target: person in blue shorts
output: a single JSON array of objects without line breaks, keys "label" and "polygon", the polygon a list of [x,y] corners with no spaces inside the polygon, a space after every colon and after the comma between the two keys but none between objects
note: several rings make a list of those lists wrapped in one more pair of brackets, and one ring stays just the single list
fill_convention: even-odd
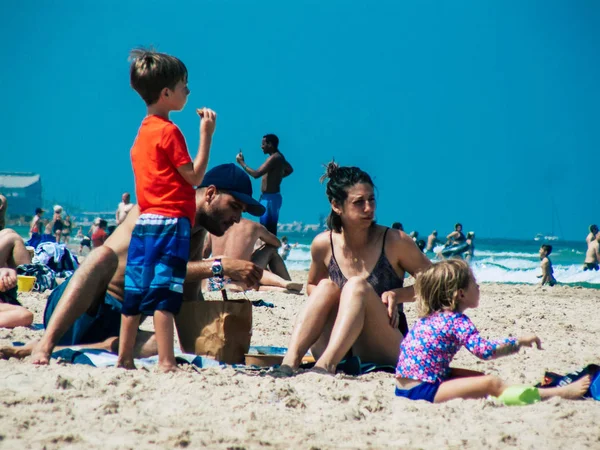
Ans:
[{"label": "person in blue shorts", "polygon": [[269,155],[266,161],[256,171],[246,164],[241,149],[236,159],[240,165],[251,177],[256,178],[262,177],[260,202],[265,208],[265,212],[260,219],[260,223],[267,228],[267,230],[277,236],[277,229],[279,214],[282,204],[282,197],[280,190],[282,179],[288,176],[293,172],[293,168],[280,151],[278,147],[279,141],[278,137],[273,134],[268,134],[263,137],[261,146],[263,153]]}]

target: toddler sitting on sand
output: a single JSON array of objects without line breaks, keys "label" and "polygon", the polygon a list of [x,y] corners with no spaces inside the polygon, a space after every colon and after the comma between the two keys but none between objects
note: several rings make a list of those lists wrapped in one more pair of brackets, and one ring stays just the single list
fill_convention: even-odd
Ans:
[{"label": "toddler sitting on sand", "polygon": [[[399,359],[396,370],[397,386],[395,391],[397,396],[438,403],[457,398],[469,399],[484,398],[490,395],[500,397],[508,387],[501,379],[490,375],[472,376],[450,379],[450,362],[462,346],[481,359],[491,359],[515,353],[523,346],[541,348],[541,340],[535,335],[491,341],[482,338],[474,325],[464,313],[467,308],[476,308],[479,303],[479,287],[468,264],[464,260],[452,259],[434,264],[417,277],[415,289],[420,318],[401,343]],[[562,387],[540,388],[538,399],[544,400],[554,396],[570,399],[581,398],[589,388],[590,377],[586,376],[574,383]]]}]

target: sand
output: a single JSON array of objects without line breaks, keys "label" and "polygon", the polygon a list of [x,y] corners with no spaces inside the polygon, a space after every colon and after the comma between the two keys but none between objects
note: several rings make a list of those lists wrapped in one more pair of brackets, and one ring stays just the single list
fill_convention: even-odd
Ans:
[{"label": "sand", "polygon": [[[479,449],[483,448],[556,449],[600,448],[600,403],[592,400],[572,401],[556,399],[526,407],[497,406],[489,400],[456,400],[440,405],[395,398],[393,376],[381,373],[355,377],[339,374],[335,377],[305,372],[290,378],[275,378],[267,373],[249,373],[226,369],[185,370],[173,375],[144,370],[129,371],[52,363],[49,367],[35,367],[27,360],[18,360],[0,361],[0,448],[108,448],[131,449],[179,448],[338,448]],[[534,332],[542,338],[544,350],[524,349],[520,354],[488,362],[480,361],[463,349],[455,360],[455,365],[497,375],[514,383],[531,384],[538,382],[546,369],[564,374],[589,363],[600,363],[600,323],[597,312],[600,301],[600,291],[565,287],[543,288],[533,286],[489,284],[482,286],[481,307],[468,313],[485,337],[499,337]],[[276,303],[276,308],[254,308],[253,345],[287,346],[293,320],[305,301],[303,296],[252,292],[248,297]],[[43,332],[19,328],[14,330],[0,329],[0,345],[37,338]],[[41,322],[47,294],[22,294],[22,302],[35,313],[35,322]],[[415,319],[415,308],[411,305],[406,308],[410,324]],[[306,280],[304,271],[292,275]]]}]

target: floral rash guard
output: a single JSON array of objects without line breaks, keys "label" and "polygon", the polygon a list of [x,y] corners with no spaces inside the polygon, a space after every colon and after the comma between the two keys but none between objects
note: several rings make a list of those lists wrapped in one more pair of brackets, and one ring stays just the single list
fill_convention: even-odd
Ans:
[{"label": "floral rash guard", "polygon": [[518,349],[518,340],[514,338],[507,338],[499,340],[489,341],[481,337],[475,326],[467,316],[461,313],[451,312],[436,312],[424,318],[419,319],[402,342],[400,348],[399,360],[396,369],[396,377],[412,379],[430,383],[441,382],[448,378],[452,359],[462,346],[466,347],[469,352],[482,359],[491,359],[499,347],[506,345],[511,345]]}]

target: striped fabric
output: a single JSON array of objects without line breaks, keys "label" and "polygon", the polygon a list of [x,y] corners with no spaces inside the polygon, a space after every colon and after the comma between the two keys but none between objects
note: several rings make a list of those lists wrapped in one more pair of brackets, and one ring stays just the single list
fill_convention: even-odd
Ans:
[{"label": "striped fabric", "polygon": [[177,315],[181,306],[184,280],[186,273],[186,267],[189,256],[190,230],[190,221],[186,218],[173,218],[152,214],[142,214],[138,219],[131,238],[125,275],[125,295],[122,312],[126,315],[136,315],[140,314],[151,315],[157,310],[167,311]]}]

